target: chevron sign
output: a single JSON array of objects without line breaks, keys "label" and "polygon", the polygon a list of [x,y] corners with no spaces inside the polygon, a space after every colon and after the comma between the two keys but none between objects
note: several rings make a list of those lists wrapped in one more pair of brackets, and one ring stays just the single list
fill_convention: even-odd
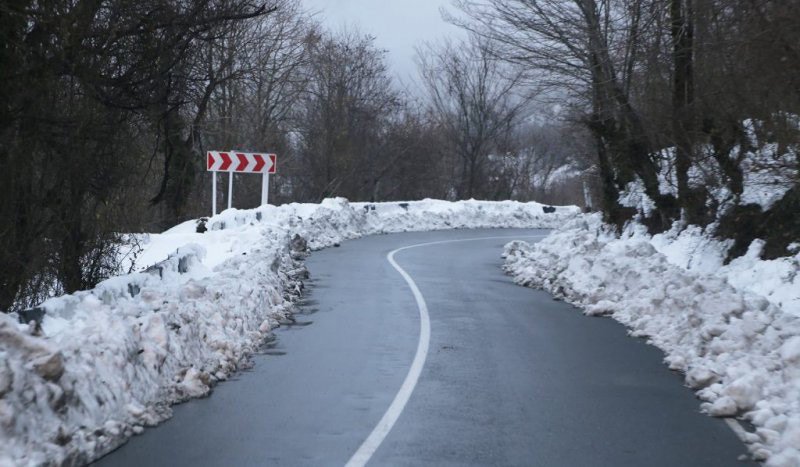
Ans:
[{"label": "chevron sign", "polygon": [[269,188],[269,175],[276,173],[276,155],[264,153],[247,153],[236,151],[207,151],[207,171],[213,172],[212,179],[212,216],[217,214],[217,172],[229,172],[227,206],[232,209],[234,173],[262,173],[262,181],[261,204],[264,205],[268,204]]},{"label": "chevron sign", "polygon": [[276,154],[246,153],[235,151],[209,151],[207,154],[207,170],[217,172],[256,173],[276,173]]}]

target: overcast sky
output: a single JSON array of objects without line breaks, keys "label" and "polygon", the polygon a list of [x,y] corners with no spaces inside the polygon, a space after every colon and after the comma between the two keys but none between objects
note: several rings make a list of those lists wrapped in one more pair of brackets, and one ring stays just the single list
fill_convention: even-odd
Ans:
[{"label": "overcast sky", "polygon": [[388,50],[388,59],[391,69],[401,84],[413,85],[416,79],[416,66],[414,62],[415,46],[424,41],[432,42],[444,37],[461,37],[465,35],[462,30],[442,20],[439,9],[443,7],[453,12],[450,0],[303,0],[310,10],[319,12],[318,19],[330,29],[335,31],[345,27],[356,26],[363,32],[375,36],[377,47]]}]

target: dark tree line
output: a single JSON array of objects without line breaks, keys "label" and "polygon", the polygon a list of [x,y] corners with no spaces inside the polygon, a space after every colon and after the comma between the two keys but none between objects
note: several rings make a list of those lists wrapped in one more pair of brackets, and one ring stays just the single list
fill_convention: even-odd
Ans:
[{"label": "dark tree line", "polygon": [[4,186],[0,214],[0,309],[6,309],[14,303],[40,299],[53,289],[71,291],[88,287],[116,270],[116,251],[120,245],[118,232],[129,225],[124,218],[125,204],[136,198],[142,184],[137,174],[148,147],[163,161],[162,179],[150,203],[166,205],[172,212],[180,214],[194,166],[196,140],[191,122],[182,111],[201,81],[206,87],[214,83],[199,71],[198,54],[235,23],[272,14],[276,6],[235,0],[204,0],[182,3],[157,0],[81,1],[14,1],[0,3],[0,93],[0,185]]}]

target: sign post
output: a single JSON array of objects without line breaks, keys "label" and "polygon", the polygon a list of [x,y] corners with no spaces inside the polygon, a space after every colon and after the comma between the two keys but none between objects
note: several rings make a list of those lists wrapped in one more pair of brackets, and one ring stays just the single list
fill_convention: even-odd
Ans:
[{"label": "sign post", "polygon": [[268,204],[269,186],[269,172],[266,172],[263,174],[262,181],[261,206]]},{"label": "sign post", "polygon": [[233,171],[229,172],[228,193],[228,207],[226,208],[230,209],[232,208],[233,182]]},{"label": "sign post", "polygon": [[232,208],[233,190],[233,173],[263,173],[261,204],[268,204],[269,174],[276,172],[276,162],[277,156],[273,154],[257,153],[246,153],[235,151],[208,151],[207,156],[207,170],[214,172],[212,179],[212,215],[216,215],[216,184],[217,172],[229,172],[228,195],[228,209]]},{"label": "sign post", "polygon": [[217,171],[213,172],[212,185],[212,216],[216,215],[217,210],[216,207],[216,202],[217,182]]}]

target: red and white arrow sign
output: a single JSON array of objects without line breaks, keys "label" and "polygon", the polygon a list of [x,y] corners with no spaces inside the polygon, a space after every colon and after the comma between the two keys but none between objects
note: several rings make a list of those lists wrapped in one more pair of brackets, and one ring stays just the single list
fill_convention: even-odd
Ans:
[{"label": "red and white arrow sign", "polygon": [[235,151],[209,151],[207,154],[207,170],[221,172],[252,173],[276,173],[276,154],[246,153]]}]

